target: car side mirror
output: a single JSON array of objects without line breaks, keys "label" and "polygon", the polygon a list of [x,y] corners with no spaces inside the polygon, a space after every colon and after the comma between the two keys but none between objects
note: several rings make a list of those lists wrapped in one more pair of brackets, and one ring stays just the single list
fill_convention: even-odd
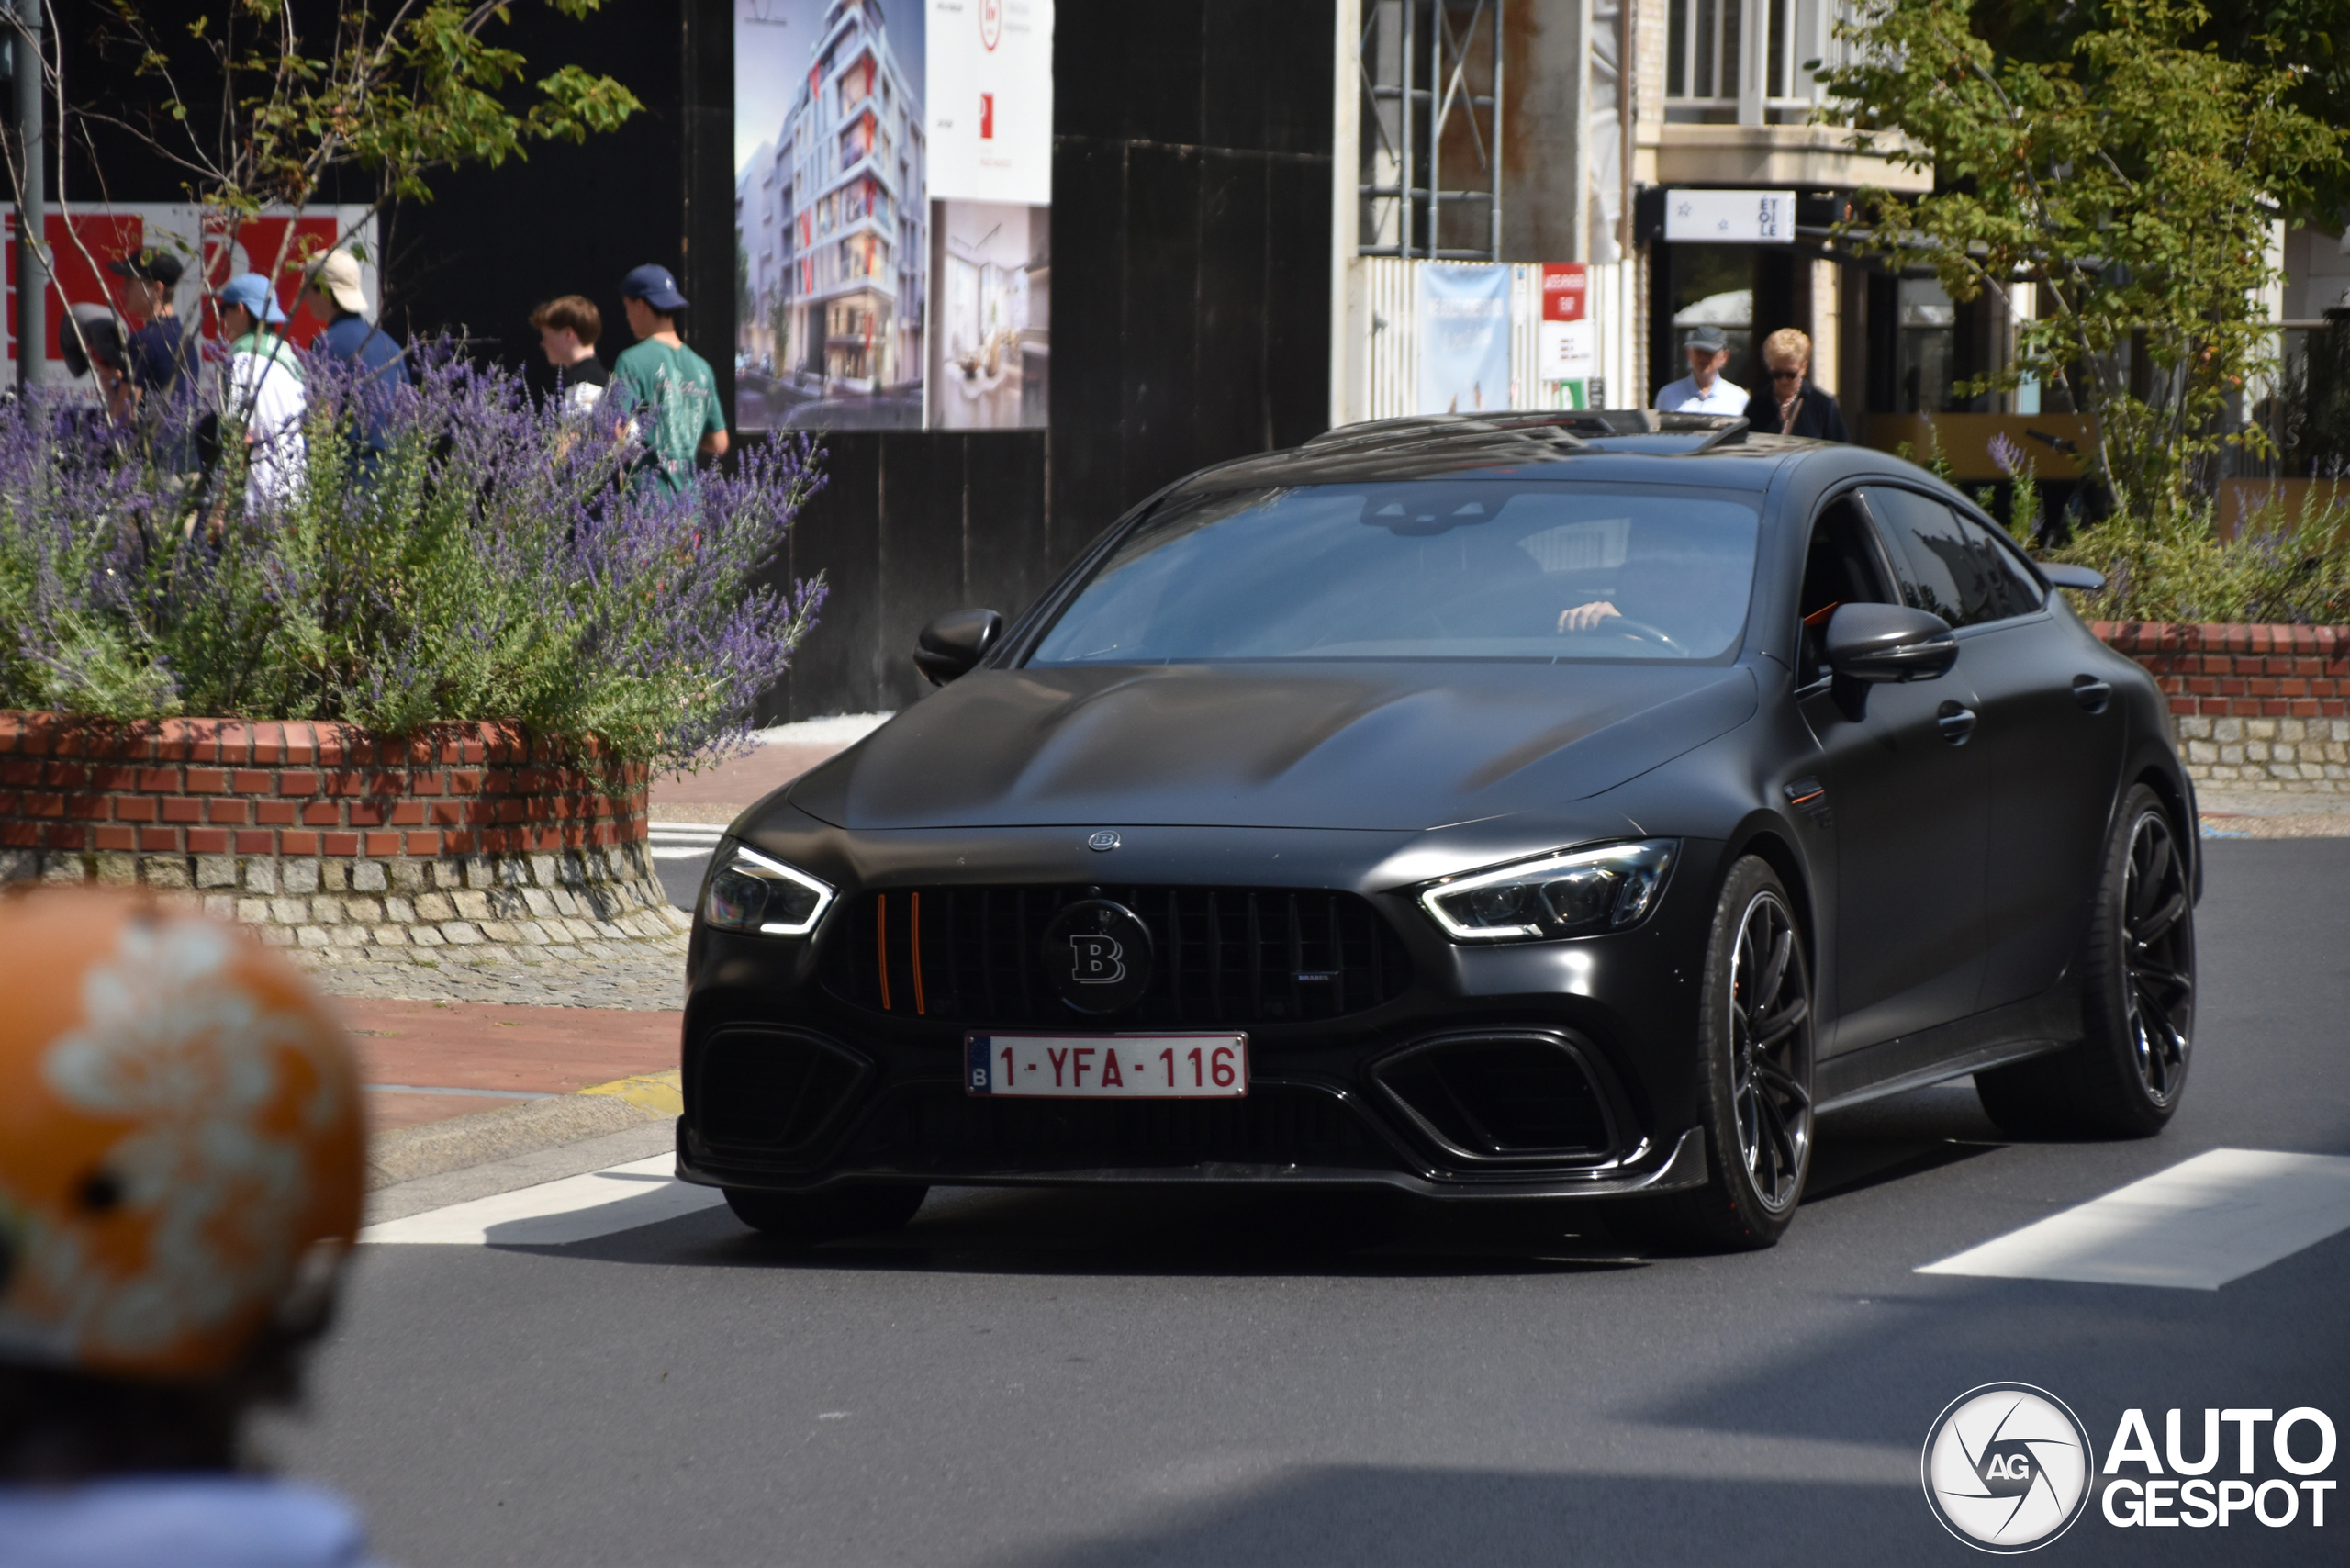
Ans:
[{"label": "car side mirror", "polygon": [[2107,585],[2103,576],[2092,568],[2071,564],[2034,562],[2042,576],[2054,588],[2094,593],[2103,591]]},{"label": "car side mirror", "polygon": [[921,631],[912,658],[920,673],[934,686],[942,686],[976,667],[997,641],[1003,628],[1003,618],[993,610],[979,609],[956,611],[933,621]]},{"label": "car side mirror", "polygon": [[1938,615],[1904,606],[1878,603],[1847,603],[1838,608],[1828,623],[1822,645],[1829,666],[1839,683],[1878,684],[1935,678],[1946,674],[1956,662],[1958,648],[1949,625]]}]

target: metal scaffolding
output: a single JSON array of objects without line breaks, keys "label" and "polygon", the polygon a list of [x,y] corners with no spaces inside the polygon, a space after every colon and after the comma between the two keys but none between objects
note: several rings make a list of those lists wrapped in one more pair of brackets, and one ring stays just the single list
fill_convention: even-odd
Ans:
[{"label": "metal scaffolding", "polygon": [[[1503,99],[1502,0],[1365,0],[1359,55],[1366,132],[1360,140],[1360,255],[1489,262],[1500,260],[1502,203],[1500,128]],[[1453,143],[1453,179],[1480,182],[1448,184],[1447,139]]]}]

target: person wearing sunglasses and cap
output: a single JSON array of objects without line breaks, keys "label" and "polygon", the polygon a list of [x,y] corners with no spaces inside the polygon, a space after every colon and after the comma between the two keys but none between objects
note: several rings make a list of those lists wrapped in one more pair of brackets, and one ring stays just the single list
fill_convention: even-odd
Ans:
[{"label": "person wearing sunglasses and cap", "polygon": [[249,511],[287,503],[299,493],[307,454],[302,427],[307,401],[299,353],[283,336],[268,329],[284,326],[288,319],[276,300],[268,280],[257,272],[231,277],[213,297],[220,328],[229,343],[229,360],[219,384],[220,414],[225,424],[241,427],[249,454],[245,497]]},{"label": "person wearing sunglasses and cap", "polygon": [[1842,442],[1850,440],[1835,398],[1809,384],[1807,376],[1812,343],[1805,334],[1791,327],[1773,331],[1764,341],[1762,353],[1770,375],[1768,391],[1751,399],[1747,413],[1751,431],[1777,433]]}]

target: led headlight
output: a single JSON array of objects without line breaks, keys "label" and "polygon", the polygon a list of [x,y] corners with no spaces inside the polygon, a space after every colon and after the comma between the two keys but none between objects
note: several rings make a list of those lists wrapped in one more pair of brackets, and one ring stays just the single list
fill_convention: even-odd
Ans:
[{"label": "led headlight", "polygon": [[834,898],[834,889],[816,878],[730,840],[723,842],[703,893],[701,913],[707,924],[722,929],[777,936],[803,936],[811,932]]},{"label": "led headlight", "polygon": [[1678,850],[1678,840],[1663,839],[1561,852],[1483,871],[1462,874],[1428,884],[1418,894],[1421,906],[1454,941],[1523,941],[1589,935],[1629,929],[1655,908]]}]

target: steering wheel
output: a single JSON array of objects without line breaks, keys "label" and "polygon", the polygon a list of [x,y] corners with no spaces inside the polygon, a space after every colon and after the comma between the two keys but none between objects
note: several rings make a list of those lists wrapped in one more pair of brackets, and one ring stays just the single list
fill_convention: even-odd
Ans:
[{"label": "steering wheel", "polygon": [[1688,657],[1688,650],[1667,633],[1649,622],[1619,615],[1605,620],[1594,632],[1625,635],[1632,639],[1657,644],[1678,656]]}]

